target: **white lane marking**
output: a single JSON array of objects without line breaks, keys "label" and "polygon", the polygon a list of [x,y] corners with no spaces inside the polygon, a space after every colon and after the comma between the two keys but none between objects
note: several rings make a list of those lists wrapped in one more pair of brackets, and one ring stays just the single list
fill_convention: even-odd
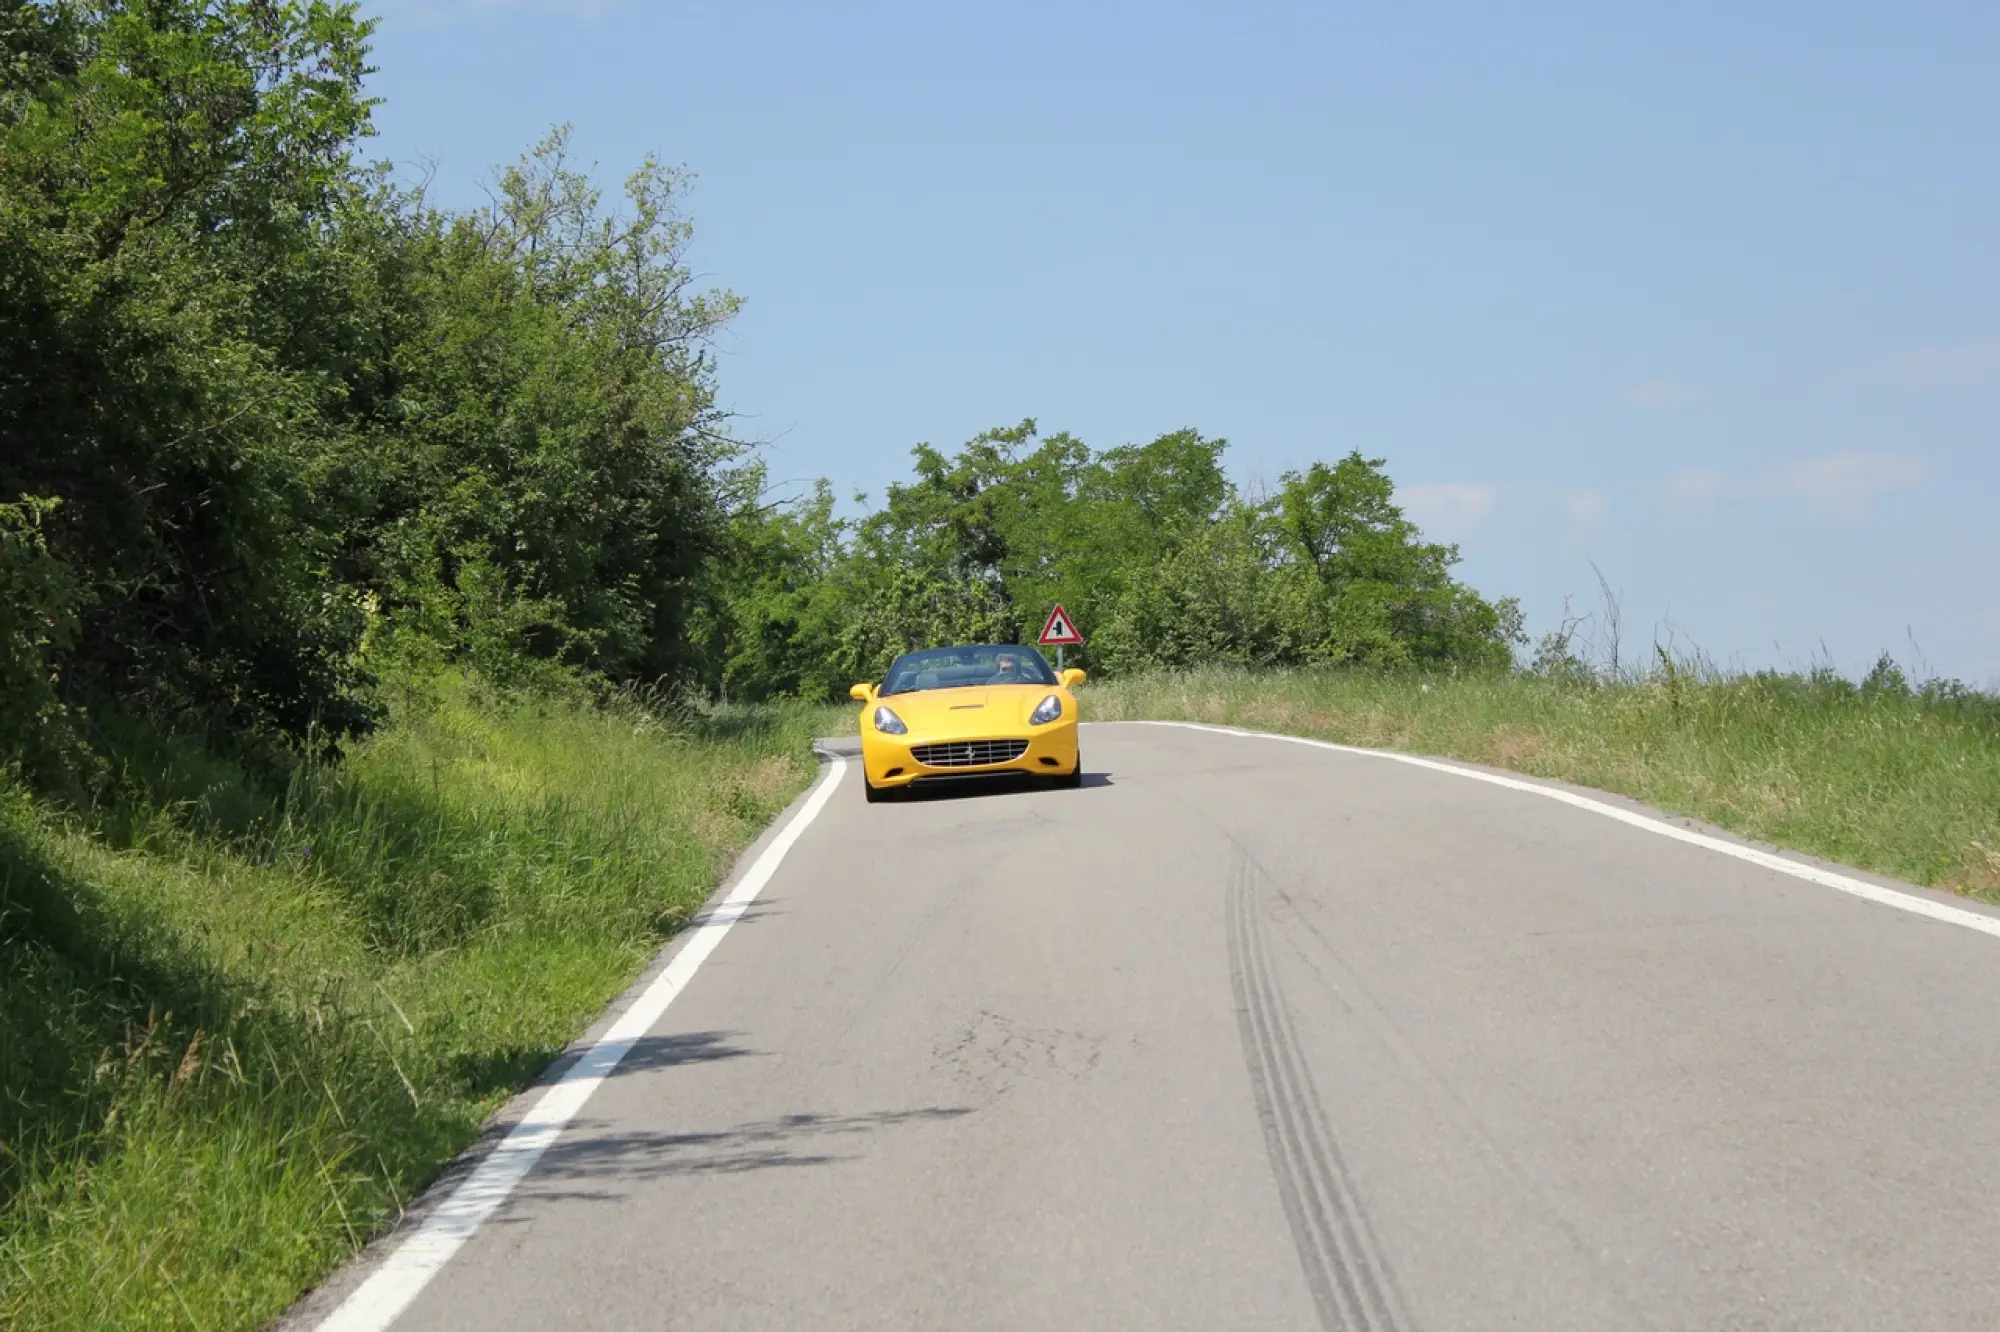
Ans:
[{"label": "white lane marking", "polygon": [[540,1099],[462,1184],[321,1325],[321,1332],[380,1332],[392,1323],[521,1180],[638,1040],[649,1031],[768,882],[795,842],[823,808],[846,771],[846,759],[830,754],[830,768],[804,805],[760,855],[734,889],[691,931],[675,957],[633,1004]]},{"label": "white lane marking", "polygon": [[1134,721],[1123,724],[1167,726],[1251,738],[1267,739],[1386,760],[1450,774],[1548,799],[1614,819],[1621,823],[1903,911],[2000,938],[2000,917],[1995,917],[1877,885],[1850,876],[1793,861],[1765,851],[1732,843],[1564,790],[1421,757],[1273,733],[1199,723],[1168,721]]}]

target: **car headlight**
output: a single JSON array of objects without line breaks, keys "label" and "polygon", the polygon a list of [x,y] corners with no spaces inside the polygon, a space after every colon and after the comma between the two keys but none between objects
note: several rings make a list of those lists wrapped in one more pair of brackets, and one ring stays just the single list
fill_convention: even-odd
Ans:
[{"label": "car headlight", "polygon": [[875,711],[873,720],[875,728],[882,733],[898,735],[907,734],[907,726],[898,715],[886,706],[880,706]]},{"label": "car headlight", "polygon": [[1039,704],[1030,716],[1030,723],[1037,725],[1049,723],[1059,718],[1062,714],[1062,701],[1058,695],[1050,695]]}]

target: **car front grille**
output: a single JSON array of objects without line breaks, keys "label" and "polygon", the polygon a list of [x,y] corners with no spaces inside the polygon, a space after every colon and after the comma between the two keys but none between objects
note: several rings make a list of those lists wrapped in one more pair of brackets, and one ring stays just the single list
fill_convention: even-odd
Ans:
[{"label": "car front grille", "polygon": [[965,767],[986,765],[1012,761],[1025,753],[1029,742],[1021,739],[976,740],[920,745],[912,747],[911,754],[917,762],[930,767]]}]

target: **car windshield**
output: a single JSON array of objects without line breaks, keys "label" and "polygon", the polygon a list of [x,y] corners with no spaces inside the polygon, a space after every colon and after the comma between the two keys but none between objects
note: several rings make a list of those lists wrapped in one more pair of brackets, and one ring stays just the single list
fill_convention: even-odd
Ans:
[{"label": "car windshield", "polygon": [[1010,684],[1053,685],[1058,681],[1045,659],[1032,647],[983,645],[925,650],[900,656],[891,666],[880,694],[889,695],[925,690]]}]

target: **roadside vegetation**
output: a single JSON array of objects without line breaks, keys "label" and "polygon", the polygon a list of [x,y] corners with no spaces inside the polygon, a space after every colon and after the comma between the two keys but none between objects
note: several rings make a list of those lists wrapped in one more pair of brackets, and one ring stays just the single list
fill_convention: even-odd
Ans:
[{"label": "roadside vegetation", "polygon": [[364,161],[368,25],[351,5],[287,0],[0,0],[0,1327],[258,1326],[357,1248],[608,1000],[715,885],[730,858],[810,777],[811,709],[716,707],[700,699],[711,651],[697,628],[735,514],[758,507],[756,462],[717,413],[710,340],[737,302],[691,281],[684,175],[645,161],[610,203],[556,132],[496,178],[489,204],[452,212]]},{"label": "roadside vegetation", "polygon": [[482,1120],[574,1038],[714,888],[730,859],[809,781],[817,708],[666,712],[633,700],[503,699],[449,674],[396,700],[393,722],[333,766],[301,764],[280,791],[193,747],[167,743],[128,769],[139,782],[113,818],[64,818],[10,792],[0,813],[0,1186],[0,1327],[258,1327],[349,1254],[475,1135]]},{"label": "roadside vegetation", "polygon": [[1170,719],[1210,722],[1471,761],[1623,794],[1779,846],[2000,904],[2000,699],[1944,683],[1915,687],[1887,660],[1860,684],[1829,672],[1727,674],[1664,658],[1662,668],[1613,676],[1574,668],[1550,672],[1388,673],[1346,669],[1249,672],[1225,667],[1143,676],[1090,687],[1087,720]]}]

